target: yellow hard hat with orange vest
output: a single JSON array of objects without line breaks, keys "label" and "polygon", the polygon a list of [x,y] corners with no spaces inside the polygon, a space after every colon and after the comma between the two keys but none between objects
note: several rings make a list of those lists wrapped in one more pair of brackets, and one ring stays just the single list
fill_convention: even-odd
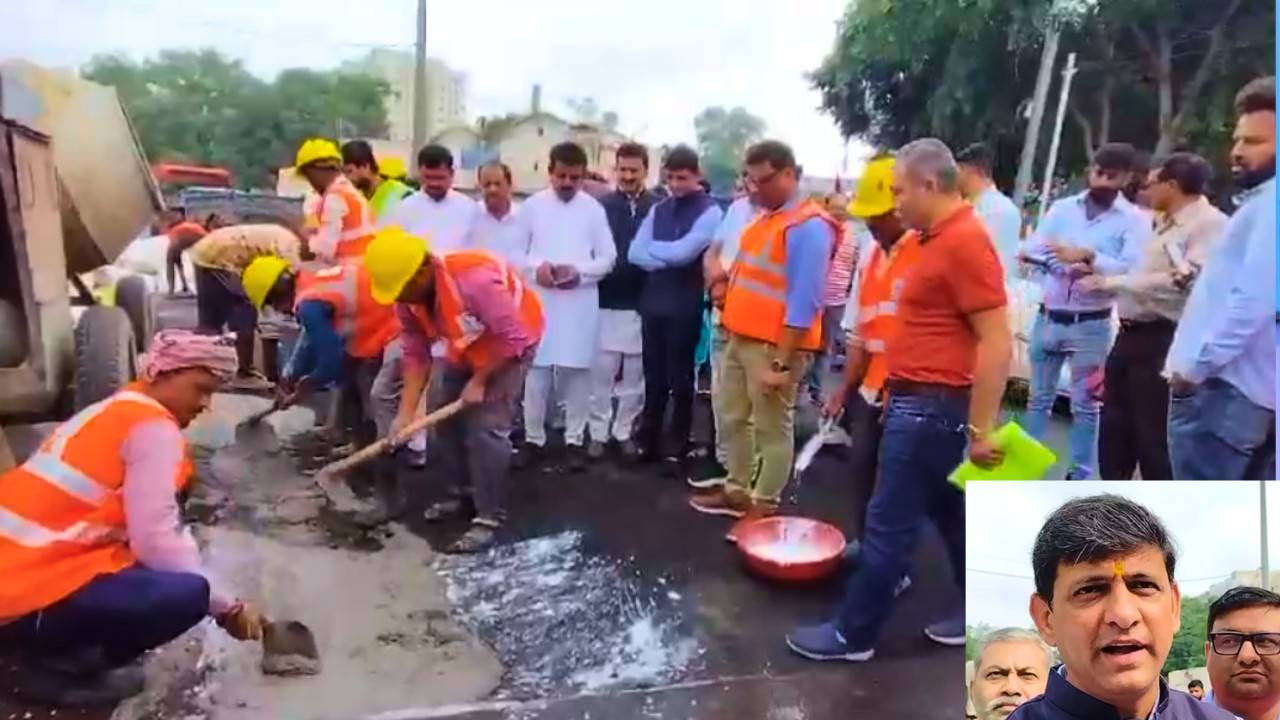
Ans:
[{"label": "yellow hard hat with orange vest", "polygon": [[426,238],[412,235],[399,226],[389,226],[377,232],[366,248],[364,256],[364,264],[370,275],[371,295],[376,302],[386,305],[394,304],[405,286],[418,270],[429,251],[429,244]]},{"label": "yellow hard hat with orange vest", "polygon": [[262,256],[253,260],[246,268],[242,274],[242,284],[246,295],[256,310],[261,310],[271,290],[284,272],[289,268],[289,263],[280,257],[272,256]]},{"label": "yellow hard hat with orange vest", "polygon": [[862,219],[872,218],[887,214],[894,209],[894,198],[892,190],[893,171],[896,160],[890,155],[873,159],[868,163],[858,184],[855,197],[848,207],[849,215]]},{"label": "yellow hard hat with orange vest", "polygon": [[299,148],[295,157],[295,169],[300,170],[309,165],[320,162],[333,162],[336,166],[342,164],[342,156],[336,144],[329,140],[322,138],[312,138],[305,141]]}]

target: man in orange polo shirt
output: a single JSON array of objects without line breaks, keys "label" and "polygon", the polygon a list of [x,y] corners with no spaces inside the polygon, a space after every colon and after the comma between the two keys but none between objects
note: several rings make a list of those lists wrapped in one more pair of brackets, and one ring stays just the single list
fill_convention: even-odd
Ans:
[{"label": "man in orange polo shirt", "polygon": [[959,193],[955,160],[946,145],[934,138],[911,142],[897,153],[892,183],[898,211],[905,223],[921,233],[919,259],[904,283],[898,306],[899,331],[886,346],[886,401],[876,486],[868,510],[858,568],[850,578],[842,606],[833,621],[798,630],[786,639],[794,652],[815,660],[868,661],[892,607],[894,590],[915,551],[925,520],[935,523],[948,549],[959,593],[945,617],[923,629],[927,637],[943,645],[964,645],[964,509],[962,493],[946,479],[966,456],[984,468],[999,462],[1000,454],[988,437],[997,420],[1011,355],[1002,267],[983,224]]}]

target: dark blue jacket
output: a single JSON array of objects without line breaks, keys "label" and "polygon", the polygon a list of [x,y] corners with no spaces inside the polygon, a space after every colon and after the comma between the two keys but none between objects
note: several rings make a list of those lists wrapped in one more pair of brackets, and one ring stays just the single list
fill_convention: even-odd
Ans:
[{"label": "dark blue jacket", "polygon": [[[701,257],[687,265],[651,271],[647,274],[640,297],[639,310],[642,315],[667,317],[700,314],[702,310],[704,289]],[[686,235],[706,210],[715,204],[713,199],[704,192],[699,191],[685,196],[668,198],[658,203],[653,210],[653,238],[655,242],[674,241]]]},{"label": "dark blue jacket", "polygon": [[645,272],[629,262],[627,256],[632,241],[640,225],[651,209],[661,198],[648,190],[643,190],[634,199],[618,190],[599,199],[606,213],[617,251],[617,258],[613,269],[599,284],[599,308],[618,310],[637,310]]},{"label": "dark blue jacket", "polygon": [[[1009,716],[1008,720],[1133,720],[1121,716],[1114,707],[1087,694],[1069,683],[1057,666],[1050,672],[1045,693],[1021,705]],[[1159,720],[1235,720],[1235,716],[1211,704],[1199,701],[1184,692],[1171,690],[1162,679],[1154,719]]]}]

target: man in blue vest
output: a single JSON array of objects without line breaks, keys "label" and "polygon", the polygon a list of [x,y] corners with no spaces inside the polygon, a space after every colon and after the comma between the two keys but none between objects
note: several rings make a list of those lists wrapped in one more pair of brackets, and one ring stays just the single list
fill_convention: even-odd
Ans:
[{"label": "man in blue vest", "polygon": [[[673,148],[665,158],[663,168],[670,197],[655,205],[641,225],[628,251],[628,260],[646,272],[638,306],[642,323],[645,399],[641,422],[641,456],[650,460],[661,458],[672,474],[681,472],[687,457],[695,383],[695,354],[701,330],[704,286],[701,259],[717,229],[722,212],[700,184],[702,177],[696,151],[684,145]],[[673,405],[671,426],[664,443],[663,423],[669,396]]]}]

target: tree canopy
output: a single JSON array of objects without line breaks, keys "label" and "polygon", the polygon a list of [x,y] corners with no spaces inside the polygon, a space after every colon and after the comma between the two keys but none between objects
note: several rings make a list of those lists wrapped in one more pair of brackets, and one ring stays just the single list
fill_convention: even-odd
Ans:
[{"label": "tree canopy", "polygon": [[1274,4],[1249,0],[1069,0],[914,0],[860,0],[850,4],[841,22],[834,49],[810,76],[826,111],[833,115],[846,136],[859,136],[880,148],[893,148],[917,137],[937,136],[957,148],[981,140],[996,150],[998,181],[1011,185],[1025,131],[1024,112],[1033,92],[1047,22],[1061,22],[1063,30],[1039,151],[1045,155],[1066,54],[1076,52],[1079,72],[1075,78],[1058,168],[1067,176],[1080,172],[1092,150],[1106,141],[1127,141],[1156,154],[1187,146],[1223,166],[1232,124],[1231,96],[1250,78],[1275,73]]},{"label": "tree canopy", "polygon": [[237,60],[228,59],[214,50],[167,51],[140,63],[114,55],[94,57],[81,71],[85,78],[116,87],[151,162],[180,162],[223,166],[232,171],[241,187],[271,186],[271,171],[290,164],[298,145],[308,137],[385,137],[387,127],[384,100],[391,90],[383,81],[367,75],[299,69],[285,70],[269,83],[255,77]]},{"label": "tree canopy", "polygon": [[742,158],[748,146],[762,139],[766,127],[764,121],[738,106],[728,110],[722,107],[708,107],[695,117],[694,124],[703,171],[708,182],[715,191],[724,192],[732,189],[738,174]]}]

